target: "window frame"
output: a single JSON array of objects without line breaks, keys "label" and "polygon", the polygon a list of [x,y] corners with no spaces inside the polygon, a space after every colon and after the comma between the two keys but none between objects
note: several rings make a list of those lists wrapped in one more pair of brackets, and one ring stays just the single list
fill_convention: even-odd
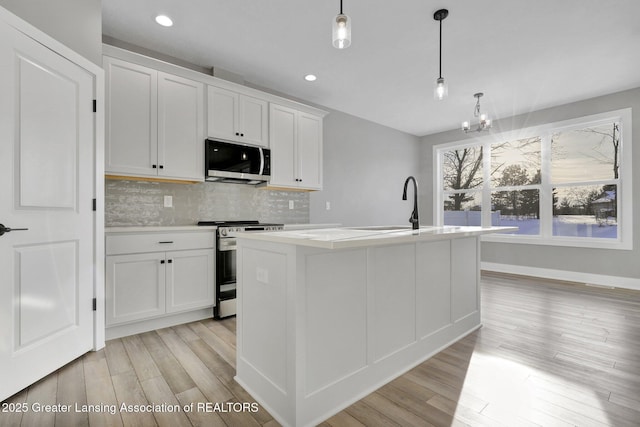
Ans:
[{"label": "window frame", "polygon": [[[444,152],[467,147],[483,146],[483,183],[481,189],[471,189],[471,191],[480,191],[482,203],[482,227],[491,227],[491,191],[502,191],[505,187],[493,188],[490,179],[491,155],[491,145],[500,142],[536,137],[541,137],[541,183],[537,184],[514,187],[520,190],[539,187],[540,235],[491,234],[482,236],[482,241],[492,242],[610,249],[633,250],[632,181],[632,115],[631,107],[607,112],[504,132],[483,134],[473,138],[435,145],[432,150],[434,175],[433,186],[433,212],[434,224],[440,226],[444,225],[444,206],[445,194],[462,190],[444,190],[442,173],[443,169],[442,156]],[[611,123],[619,122],[620,144],[618,153],[619,169],[619,179],[583,182],[586,184],[615,183],[621,197],[617,197],[617,217],[618,237],[613,239],[566,236],[552,236],[553,211],[551,173],[551,138],[554,133],[582,129]],[[579,181],[567,184],[563,183],[555,186],[572,185],[580,185]]]}]

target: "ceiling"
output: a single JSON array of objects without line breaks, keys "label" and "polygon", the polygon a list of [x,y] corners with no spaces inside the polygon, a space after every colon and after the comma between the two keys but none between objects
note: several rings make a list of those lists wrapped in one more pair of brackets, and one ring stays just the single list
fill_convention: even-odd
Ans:
[{"label": "ceiling", "polygon": [[[482,107],[494,120],[640,86],[640,0],[458,0],[447,2],[428,0],[383,1],[379,0],[343,0],[344,11],[352,20],[352,46],[343,50],[333,48],[331,42],[331,22],[339,10],[339,0],[102,0],[104,35],[204,67],[218,67],[243,76],[247,83],[266,88],[419,136],[457,128],[462,120],[472,118],[475,92],[484,92]],[[442,74],[449,84],[449,97],[442,101],[433,100],[433,84],[438,75],[438,22],[433,19],[433,12],[446,7],[450,14],[443,22],[443,55]],[[174,27],[165,28],[155,24],[154,17],[162,12],[173,19]],[[318,80],[310,84],[302,78],[307,73],[317,74]]]}]

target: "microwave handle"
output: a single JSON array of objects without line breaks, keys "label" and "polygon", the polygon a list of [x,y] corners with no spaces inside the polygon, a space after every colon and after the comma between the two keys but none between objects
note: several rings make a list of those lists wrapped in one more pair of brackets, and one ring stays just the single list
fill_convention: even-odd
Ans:
[{"label": "microwave handle", "polygon": [[265,163],[264,159],[264,155],[263,148],[261,147],[259,147],[260,157],[260,169],[258,174],[261,175],[263,174],[264,170]]}]

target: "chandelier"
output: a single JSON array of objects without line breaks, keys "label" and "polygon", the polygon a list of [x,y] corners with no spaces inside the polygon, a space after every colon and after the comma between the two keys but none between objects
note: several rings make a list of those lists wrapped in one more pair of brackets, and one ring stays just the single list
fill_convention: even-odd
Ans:
[{"label": "chandelier", "polygon": [[474,110],[474,117],[477,118],[478,122],[475,128],[471,128],[470,121],[464,121],[462,124],[462,130],[466,133],[472,131],[476,131],[478,132],[488,130],[491,128],[491,121],[487,114],[481,113],[480,99],[484,93],[480,92],[473,95],[476,98],[476,102]]}]

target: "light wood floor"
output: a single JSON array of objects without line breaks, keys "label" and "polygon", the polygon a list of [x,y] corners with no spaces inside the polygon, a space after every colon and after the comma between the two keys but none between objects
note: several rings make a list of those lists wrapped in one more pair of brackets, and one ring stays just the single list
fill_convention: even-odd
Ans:
[{"label": "light wood floor", "polygon": [[[483,327],[402,376],[322,423],[321,427],[380,426],[640,426],[640,291],[610,290],[536,279],[493,274],[483,276],[482,293]],[[8,400],[13,403],[117,405],[121,402],[145,404],[149,402],[181,405],[200,402],[254,402],[233,380],[235,361],[235,318],[219,322],[209,320],[110,341],[104,350],[87,354]],[[193,426],[278,426],[261,406],[257,412],[179,413],[164,412],[138,414],[98,412],[75,414],[46,412],[0,413],[0,426]]]}]

